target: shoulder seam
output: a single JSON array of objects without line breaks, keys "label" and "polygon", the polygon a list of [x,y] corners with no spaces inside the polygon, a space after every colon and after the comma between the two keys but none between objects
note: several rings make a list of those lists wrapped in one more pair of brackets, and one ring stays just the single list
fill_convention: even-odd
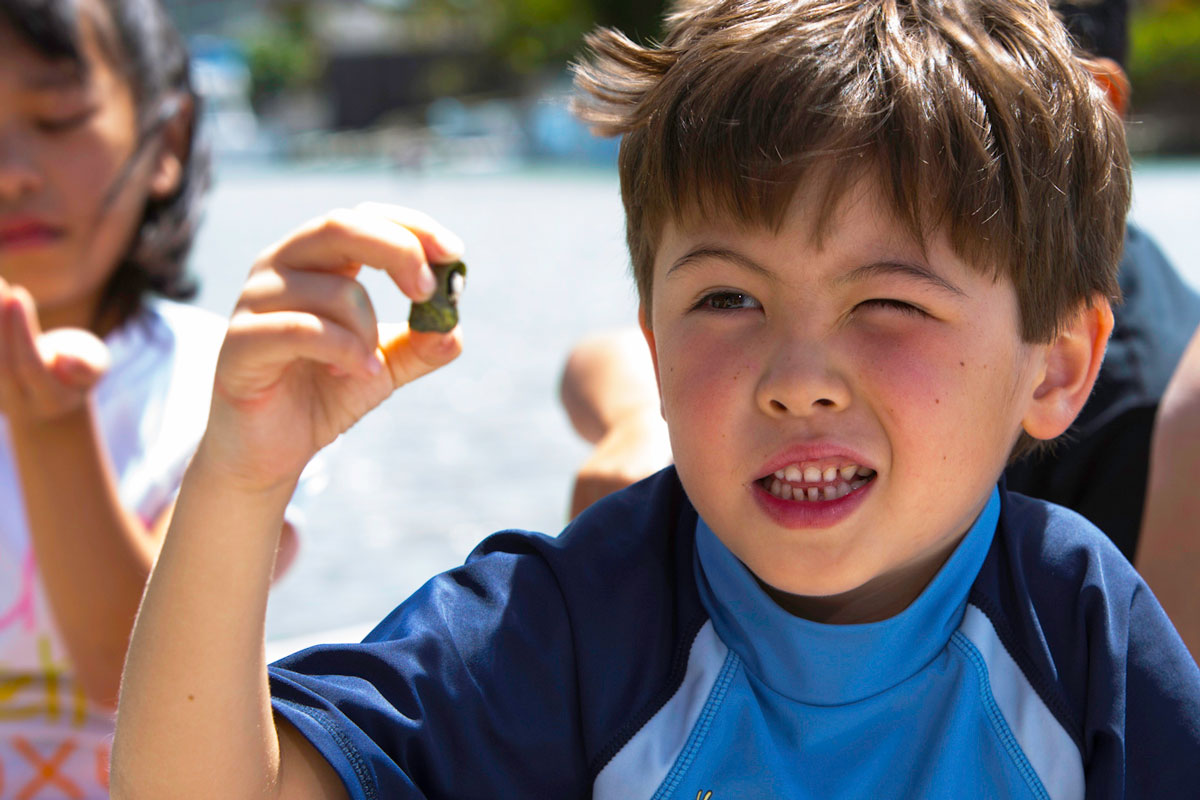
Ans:
[{"label": "shoulder seam", "polygon": [[708,613],[701,613],[685,628],[686,634],[677,642],[672,661],[672,667],[664,687],[645,704],[642,709],[616,732],[605,747],[600,751],[590,766],[590,780],[593,785],[598,775],[616,755],[678,691],[685,677],[691,649],[701,629],[708,620]]},{"label": "shoulder seam", "polygon": [[990,677],[987,666],[978,650],[961,631],[955,631],[950,640],[972,667],[977,678],[985,712],[992,730],[1021,775],[1026,785],[1038,800],[1050,800],[1048,793],[1039,777],[1018,743],[1015,736],[999,708],[991,691]]},{"label": "shoulder seam", "polygon": [[734,675],[741,663],[740,659],[734,651],[730,650],[705,703],[697,723],[691,732],[682,750],[663,781],[650,800],[665,800],[675,792],[692,765],[712,726],[714,720],[727,694]]},{"label": "shoulder seam", "polygon": [[1000,641],[1037,694],[1069,735],[1083,757],[1085,751],[1082,736],[1082,726],[1061,696],[1056,681],[1033,667],[1034,661],[1018,640],[992,600],[973,586],[967,601],[977,607],[991,623]]}]

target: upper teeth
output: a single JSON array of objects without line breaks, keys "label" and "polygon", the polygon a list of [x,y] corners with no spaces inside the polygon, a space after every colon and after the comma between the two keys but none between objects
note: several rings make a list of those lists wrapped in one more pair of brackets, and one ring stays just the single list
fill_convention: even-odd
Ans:
[{"label": "upper teeth", "polygon": [[[773,480],[763,481],[771,494],[786,500],[801,500],[812,501],[837,499],[864,485],[874,474],[874,470],[855,464],[850,464],[839,467],[831,465],[823,468],[813,465],[802,467],[797,463],[775,471]],[[822,485],[795,486],[802,483]]]},{"label": "upper teeth", "polygon": [[865,477],[872,475],[874,471],[856,464],[849,464],[841,467],[829,466],[823,469],[816,466],[809,466],[802,468],[797,464],[793,464],[774,472],[774,476],[781,481],[787,481],[793,483],[832,483],[840,477],[842,481],[850,481],[856,476]]}]

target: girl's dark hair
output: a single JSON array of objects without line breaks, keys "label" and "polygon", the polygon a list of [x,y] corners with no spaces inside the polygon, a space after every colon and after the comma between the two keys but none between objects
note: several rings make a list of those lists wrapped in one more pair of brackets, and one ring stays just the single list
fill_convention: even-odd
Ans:
[{"label": "girl's dark hair", "polygon": [[[205,143],[194,135],[201,103],[191,84],[188,49],[159,0],[95,0],[94,6],[107,12],[108,20],[98,19],[93,26],[101,49],[133,90],[140,129],[137,147],[142,148],[178,110],[181,99],[190,98],[192,105],[188,145],[179,188],[168,197],[148,200],[135,236],[103,291],[93,324],[122,324],[140,309],[147,291],[175,299],[191,299],[198,290],[195,281],[186,274],[186,260],[199,221],[203,197],[210,183],[210,155]],[[6,23],[24,40],[48,58],[69,60],[86,67],[81,45],[81,0],[4,0],[0,5],[0,23]]]}]

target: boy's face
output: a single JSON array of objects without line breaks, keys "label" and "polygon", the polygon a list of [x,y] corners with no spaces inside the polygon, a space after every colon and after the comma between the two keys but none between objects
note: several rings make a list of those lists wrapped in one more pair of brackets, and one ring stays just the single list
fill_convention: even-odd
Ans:
[{"label": "boy's face", "polygon": [[959,259],[940,233],[922,250],[892,214],[873,178],[865,178],[846,193],[819,246],[810,227],[814,218],[802,187],[778,232],[711,224],[666,226],[654,267],[650,339],[678,473],[694,506],[723,542],[765,583],[788,594],[832,596],[917,570],[924,584],[981,510],[1006,461],[1045,365],[1039,347],[1021,341],[1016,293],[1007,277],[995,282]]},{"label": "boy's face", "polygon": [[99,48],[89,15],[81,15],[82,55],[89,69],[82,71],[70,61],[49,60],[8,28],[0,24],[0,277],[10,283],[23,286],[33,294],[44,327],[87,324],[103,287],[133,237],[147,198],[148,163],[139,163],[125,176],[126,164],[135,150],[138,133],[133,93]]}]

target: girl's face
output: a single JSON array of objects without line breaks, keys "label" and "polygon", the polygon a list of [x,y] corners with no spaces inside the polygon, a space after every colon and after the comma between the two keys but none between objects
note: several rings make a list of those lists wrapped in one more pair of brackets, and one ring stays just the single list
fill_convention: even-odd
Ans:
[{"label": "girl's face", "polygon": [[154,158],[149,157],[150,147],[138,151],[137,109],[132,89],[99,46],[96,25],[105,23],[103,12],[88,3],[81,3],[81,64],[47,58],[12,30],[0,24],[0,278],[30,291],[37,305],[42,327],[90,327],[104,286],[132,242],[154,179]]}]

